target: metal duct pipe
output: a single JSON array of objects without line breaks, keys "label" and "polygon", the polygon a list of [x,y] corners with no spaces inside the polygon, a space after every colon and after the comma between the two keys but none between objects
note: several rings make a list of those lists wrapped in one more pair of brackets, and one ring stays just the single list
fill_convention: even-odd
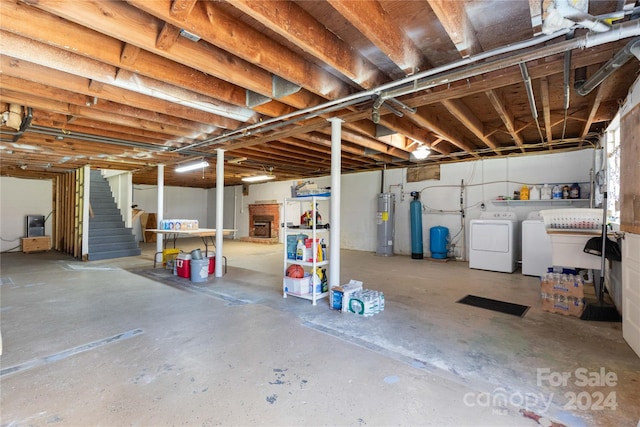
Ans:
[{"label": "metal duct pipe", "polygon": [[231,141],[241,138],[255,130],[277,122],[282,122],[275,127],[304,120],[301,118],[292,118],[312,112],[312,117],[350,105],[370,99],[379,95],[386,99],[398,97],[452,82],[469,78],[482,73],[489,72],[517,65],[522,62],[540,59],[546,56],[562,53],[568,50],[589,48],[635,36],[640,36],[640,23],[637,19],[616,25],[609,31],[605,33],[587,33],[581,37],[568,40],[534,50],[514,54],[509,57],[496,59],[485,63],[473,65],[463,69],[463,66],[544,43],[557,37],[566,34],[568,29],[515,44],[488,51],[484,53],[463,59],[453,63],[438,67],[391,82],[370,90],[357,93],[338,99],[240,128],[216,137],[178,149],[177,151]]},{"label": "metal duct pipe", "polygon": [[25,116],[22,121],[19,129],[16,133],[14,137],[12,142],[17,142],[28,128],[32,125],[31,124],[33,117],[33,112],[31,107],[27,107],[27,110]]},{"label": "metal duct pipe", "polygon": [[541,36],[533,39],[495,49],[470,57],[465,58],[457,62],[439,67],[407,77],[398,81],[391,82],[369,90],[353,94],[345,97],[276,117],[231,131],[219,136],[181,148],[186,149],[207,145],[217,144],[241,138],[255,129],[260,128],[269,124],[287,120],[300,115],[312,112],[316,112],[316,116],[324,113],[323,109],[336,105],[343,107],[347,102],[356,103],[372,98],[376,98],[380,95],[380,91],[395,88],[424,77],[486,59],[495,56],[512,52],[519,49],[524,49],[544,43],[568,32],[568,30],[563,30],[553,34]]},{"label": "metal duct pipe", "polygon": [[[168,147],[162,146],[156,146],[151,144],[114,138],[105,137],[79,132],[74,132],[70,134],[66,134],[59,129],[37,125],[31,125],[24,132],[30,132],[43,135],[55,137],[67,137],[89,142],[95,142],[137,148],[162,152],[169,151]],[[215,158],[214,154],[196,151],[186,151],[182,154],[204,157]],[[0,134],[6,134],[12,136],[21,135],[20,131],[15,132],[2,130]],[[9,142],[9,140],[2,138],[3,141]]]},{"label": "metal duct pipe", "polygon": [[630,51],[635,55],[638,60],[640,60],[640,44],[636,43],[631,46]]},{"label": "metal duct pipe", "polygon": [[580,87],[576,88],[577,93],[584,97],[588,94],[617,69],[624,65],[628,60],[635,56],[638,57],[638,53],[640,52],[640,38],[636,38],[631,41],[602,67],[581,85]]},{"label": "metal duct pipe", "polygon": [[519,63],[520,67],[522,76],[524,81],[527,95],[529,102],[532,115],[536,123],[540,138],[541,138],[541,143],[544,143],[544,138],[540,127],[537,109],[535,102],[534,94],[533,90],[530,76],[527,68],[525,63]]}]

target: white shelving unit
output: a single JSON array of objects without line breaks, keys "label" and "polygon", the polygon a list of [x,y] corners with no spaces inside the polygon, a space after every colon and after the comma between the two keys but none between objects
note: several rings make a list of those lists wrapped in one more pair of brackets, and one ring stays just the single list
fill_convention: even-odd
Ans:
[{"label": "white shelving unit", "polygon": [[573,205],[583,205],[588,206],[590,199],[542,199],[538,200],[491,200],[491,203],[495,205],[502,205],[519,206],[530,205],[551,206],[566,205],[564,206]]},{"label": "white shelving unit", "polygon": [[[313,284],[313,273],[317,267],[329,266],[329,260],[325,259],[318,261],[317,256],[317,246],[313,245],[319,239],[324,239],[328,245],[329,231],[323,225],[329,222],[325,220],[321,225],[316,224],[316,209],[318,203],[323,202],[327,202],[327,212],[329,212],[328,204],[330,200],[330,197],[310,196],[308,197],[285,198],[283,207],[284,225],[283,229],[285,242],[284,246],[283,291],[283,296],[285,299],[288,295],[300,298],[310,300],[314,306],[318,300],[329,296],[329,292],[316,292],[316,286],[311,286],[311,292],[307,293],[295,293],[287,290],[286,283],[286,271],[289,266],[293,264],[297,264],[305,268],[305,272],[311,272],[310,284]],[[291,259],[288,257],[287,244],[287,236],[296,234],[307,234],[312,240],[312,261]],[[313,221],[312,226],[308,227],[303,225],[291,227],[287,225],[289,221],[295,223],[299,222],[299,214],[308,209],[299,209],[295,210],[296,217],[291,221],[291,217],[294,213],[289,205],[293,203],[301,205],[310,204],[312,212]],[[328,248],[325,255],[328,257]]]}]

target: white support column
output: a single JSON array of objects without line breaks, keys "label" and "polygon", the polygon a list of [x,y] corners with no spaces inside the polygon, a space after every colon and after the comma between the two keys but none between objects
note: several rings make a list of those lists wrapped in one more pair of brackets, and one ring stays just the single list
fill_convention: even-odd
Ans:
[{"label": "white support column", "polygon": [[217,229],[215,239],[216,248],[215,269],[214,273],[215,277],[223,277],[223,235],[224,181],[224,149],[216,149],[216,223],[215,228]]},{"label": "white support column", "polygon": [[[158,164],[157,179],[157,214],[156,212],[157,221],[156,228],[159,228],[162,220],[163,220],[164,204],[164,164]],[[156,251],[157,252],[163,253],[163,235],[157,232]],[[162,263],[162,256],[158,259],[153,260]]]},{"label": "white support column", "polygon": [[331,180],[330,229],[330,239],[329,258],[330,262],[329,275],[329,288],[340,285],[340,220],[341,198],[341,125],[343,121],[338,118],[332,118],[328,120],[331,122]]}]

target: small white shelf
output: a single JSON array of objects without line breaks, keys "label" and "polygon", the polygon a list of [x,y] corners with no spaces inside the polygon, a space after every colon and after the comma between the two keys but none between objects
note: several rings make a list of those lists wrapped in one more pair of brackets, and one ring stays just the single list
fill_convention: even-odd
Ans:
[{"label": "small white shelf", "polygon": [[324,266],[329,265],[329,261],[328,260],[312,262],[313,261],[304,261],[292,259],[287,258],[286,263],[289,264],[297,264],[306,267]]},{"label": "small white shelf", "polygon": [[310,293],[308,294],[299,294],[291,292],[285,292],[285,297],[287,295],[312,301],[313,302],[315,306],[315,301],[329,296],[329,292],[317,293],[314,295]]},{"label": "small white shelf", "polygon": [[498,205],[525,205],[529,204],[534,205],[563,205],[584,204],[588,204],[591,199],[548,199],[542,200],[491,200],[491,203]]},{"label": "small white shelf", "polygon": [[[311,228],[297,228],[285,227],[284,229],[285,233],[290,234],[303,234],[306,232],[311,232],[314,230]],[[317,233],[327,233],[329,230],[325,228],[318,228],[314,231]]]},{"label": "small white shelf", "polygon": [[[291,212],[288,212],[290,202],[296,203],[300,206],[307,203],[311,203],[311,218],[316,219],[317,202],[330,202],[330,197],[322,196],[309,196],[307,197],[285,198],[284,203],[284,224],[283,231],[285,236],[299,234],[310,234],[310,237],[314,243],[319,241],[318,235],[322,235],[322,238],[328,240],[328,229],[322,225],[288,227],[286,222],[290,220]],[[287,242],[285,240],[284,251],[284,275],[286,279],[286,271],[289,265],[296,264],[306,267],[310,267],[311,278],[309,283],[313,283],[313,273],[317,267],[328,266],[330,261],[326,258],[318,262],[316,247],[312,248],[312,261],[304,261],[288,258]],[[285,284],[287,280],[283,280],[283,297],[291,296],[308,300],[315,306],[318,300],[329,296],[329,292],[316,292],[316,285],[310,286],[311,292],[305,294],[301,294],[288,291]],[[297,221],[298,212],[296,212],[295,220]]]}]

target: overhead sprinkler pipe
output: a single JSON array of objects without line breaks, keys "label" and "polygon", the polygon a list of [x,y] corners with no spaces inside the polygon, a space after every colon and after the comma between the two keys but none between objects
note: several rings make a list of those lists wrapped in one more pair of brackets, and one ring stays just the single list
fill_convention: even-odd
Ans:
[{"label": "overhead sprinkler pipe", "polygon": [[532,115],[536,123],[540,138],[543,145],[544,143],[544,138],[540,126],[537,109],[535,101],[533,89],[531,79],[527,69],[526,64],[520,62],[520,67],[522,76],[524,81],[527,95],[529,102]]},{"label": "overhead sprinkler pipe", "polygon": [[576,88],[577,93],[585,97],[588,94],[600,84],[616,70],[624,65],[631,58],[640,54],[640,38],[636,38],[629,42],[626,46],[617,53],[601,68],[582,84],[580,87]]}]

